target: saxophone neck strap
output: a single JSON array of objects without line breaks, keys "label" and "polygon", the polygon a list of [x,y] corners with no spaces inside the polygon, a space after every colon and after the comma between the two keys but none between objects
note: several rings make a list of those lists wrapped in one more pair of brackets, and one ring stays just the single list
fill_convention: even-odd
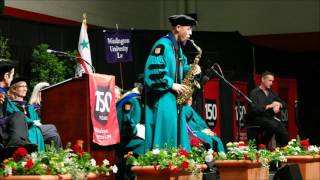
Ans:
[{"label": "saxophone neck strap", "polygon": [[181,46],[180,42],[177,41],[172,32],[171,32],[166,35],[162,37],[169,39],[171,41],[172,45],[172,47],[175,53],[176,61],[180,61],[179,60],[181,61],[181,51],[180,53]]},{"label": "saxophone neck strap", "polygon": [[180,72],[180,68],[182,61],[180,50],[181,46],[179,42],[178,43],[174,36],[172,32],[171,32],[166,35],[163,37],[169,39],[171,42],[175,58],[176,64],[175,81],[175,83],[181,83]]}]

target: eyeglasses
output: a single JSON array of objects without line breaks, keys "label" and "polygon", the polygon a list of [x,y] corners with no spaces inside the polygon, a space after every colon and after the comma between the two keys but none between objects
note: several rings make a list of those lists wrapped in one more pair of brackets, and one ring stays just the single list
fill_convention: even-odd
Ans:
[{"label": "eyeglasses", "polygon": [[23,87],[28,88],[28,86],[26,85],[21,85],[19,86],[15,86],[18,88],[22,87],[23,89]]}]

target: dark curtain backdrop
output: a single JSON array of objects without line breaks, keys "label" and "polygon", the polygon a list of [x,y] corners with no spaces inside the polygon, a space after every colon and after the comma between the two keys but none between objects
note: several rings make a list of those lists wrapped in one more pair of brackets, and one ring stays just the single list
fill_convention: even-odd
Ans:
[{"label": "dark curtain backdrop", "polygon": [[[320,52],[303,52],[299,53],[282,51],[263,47],[255,47],[253,52],[253,45],[248,42],[245,37],[237,32],[194,32],[192,37],[195,41],[202,49],[203,53],[200,64],[204,73],[212,77],[212,72],[206,71],[211,67],[213,63],[218,63],[224,71],[225,75],[230,81],[235,80],[244,80],[249,82],[249,89],[253,88],[252,78],[253,74],[253,60],[255,56],[255,63],[257,74],[267,70],[273,71],[277,76],[297,79],[298,83],[298,92],[300,104],[299,109],[300,120],[303,128],[301,131],[303,137],[309,137],[312,143],[319,144],[320,140],[317,132],[319,132],[319,106],[320,95],[316,89],[316,85],[319,77],[320,59]],[[19,61],[19,65],[16,70],[18,74],[26,76],[30,75],[30,60],[33,48],[40,43],[45,43],[49,44],[51,49],[63,51],[71,51],[77,49],[80,27],[68,26],[63,26],[22,20],[10,17],[0,16],[0,35],[8,37],[12,56],[12,59]],[[125,89],[131,88],[135,79],[136,74],[143,72],[145,62],[148,54],[154,42],[160,37],[166,34],[168,31],[132,30],[133,55],[134,61],[122,64],[122,75]],[[116,75],[116,84],[121,87],[120,64],[107,64],[105,59],[103,29],[98,27],[89,27],[88,33],[90,41],[93,63],[97,73]],[[197,52],[188,42],[184,49],[191,63]],[[198,102],[197,111],[202,112],[201,101]],[[201,100],[201,91],[196,92],[197,98]]]},{"label": "dark curtain backdrop", "polygon": [[75,27],[66,27],[43,23],[33,22],[21,20],[14,18],[0,16],[0,35],[8,38],[10,47],[11,59],[19,61],[19,64],[17,68],[17,74],[24,75],[28,76],[30,72],[30,60],[32,53],[32,49],[36,46],[41,43],[48,43],[51,49],[62,50],[72,50],[77,48],[77,43],[79,36],[80,29]]}]

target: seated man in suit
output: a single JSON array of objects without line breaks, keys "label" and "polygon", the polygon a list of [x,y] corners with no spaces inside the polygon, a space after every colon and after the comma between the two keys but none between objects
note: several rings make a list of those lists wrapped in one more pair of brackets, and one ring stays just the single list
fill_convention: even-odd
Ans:
[{"label": "seated man in suit", "polygon": [[267,71],[262,74],[261,81],[260,85],[251,91],[249,96],[253,102],[251,105],[251,117],[253,122],[260,126],[264,130],[266,131],[265,135],[262,138],[262,143],[267,145],[274,134],[275,134],[277,143],[281,146],[286,146],[288,142],[288,133],[286,128],[281,122],[275,115],[280,112],[281,108],[285,108],[285,104],[271,89],[274,79],[273,73]]},{"label": "seated man in suit", "polygon": [[218,152],[225,152],[223,144],[221,140],[214,132],[210,130],[205,121],[192,107],[192,98],[190,98],[186,104],[182,107],[181,116],[181,120],[183,121],[185,120],[187,124],[188,129],[192,135],[209,144],[210,148],[211,148]]}]

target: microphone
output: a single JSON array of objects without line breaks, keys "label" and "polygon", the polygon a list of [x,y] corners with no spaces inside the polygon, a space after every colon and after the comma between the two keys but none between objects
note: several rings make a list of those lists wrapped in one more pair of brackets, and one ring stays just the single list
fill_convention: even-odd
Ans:
[{"label": "microphone", "polygon": [[205,75],[202,77],[201,84],[205,84],[206,82],[210,80],[210,77],[206,75]]},{"label": "microphone", "polygon": [[[203,84],[210,80],[211,79],[215,76],[215,75],[214,71],[213,73],[214,67],[216,63],[213,63],[213,64],[211,67],[207,67],[201,80],[202,85]],[[210,63],[208,64],[212,64],[212,62],[211,60],[206,60]]]},{"label": "microphone", "polygon": [[201,84],[203,84],[210,80],[213,76],[213,73],[210,69],[206,69],[206,70],[201,80]]},{"label": "microphone", "polygon": [[49,49],[47,49],[47,53],[59,55],[68,56],[70,55],[66,52],[60,51]]},{"label": "microphone", "polygon": [[73,58],[78,59],[80,58],[81,60],[91,67],[92,71],[95,72],[95,68],[92,66],[94,65],[92,65],[84,59],[83,59],[80,57],[71,55],[66,52],[62,51],[53,50],[51,49],[47,49],[47,50],[46,52],[51,54],[55,54],[59,56],[64,56]]}]

